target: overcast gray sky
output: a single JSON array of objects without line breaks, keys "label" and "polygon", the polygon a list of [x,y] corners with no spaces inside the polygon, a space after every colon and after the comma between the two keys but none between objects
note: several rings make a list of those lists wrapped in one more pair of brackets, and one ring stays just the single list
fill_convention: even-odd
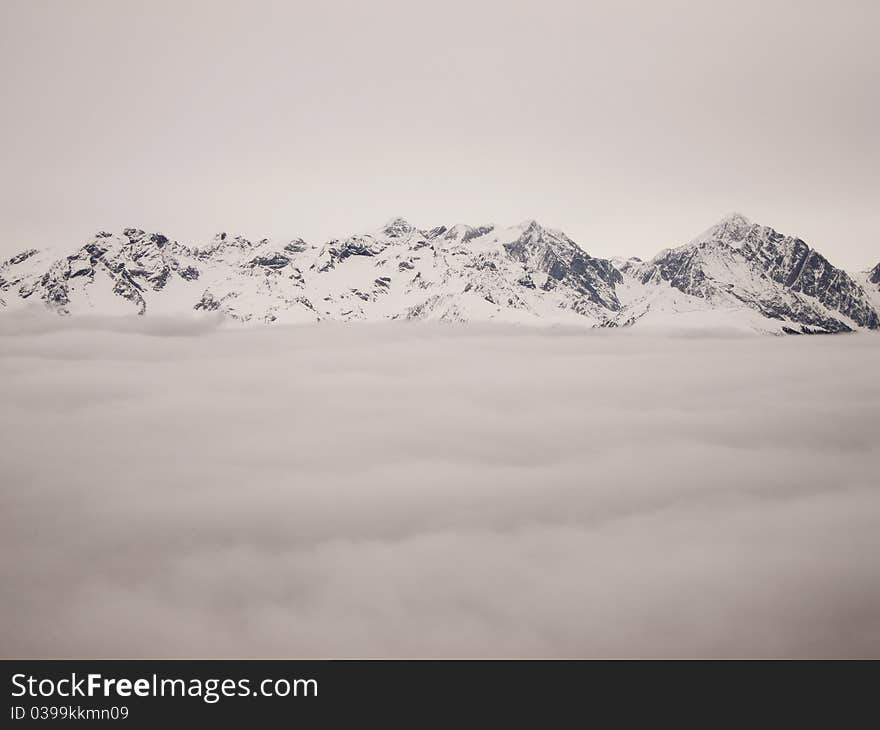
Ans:
[{"label": "overcast gray sky", "polygon": [[880,261],[880,118],[879,3],[869,0],[683,2],[459,0],[394,2],[171,2],[0,0],[4,156],[0,200],[0,254],[49,242],[74,245],[96,230],[137,226],[196,243],[223,229],[251,236],[325,238],[370,228],[397,214],[422,227],[458,221],[512,223],[531,217],[566,231],[593,255],[652,255],[662,247],[685,242],[731,210],[806,239],[840,265],[863,269]]}]

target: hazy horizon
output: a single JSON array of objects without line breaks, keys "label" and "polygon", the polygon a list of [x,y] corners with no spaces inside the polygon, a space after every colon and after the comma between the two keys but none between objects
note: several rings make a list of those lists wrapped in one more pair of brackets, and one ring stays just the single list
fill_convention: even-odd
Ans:
[{"label": "hazy horizon", "polygon": [[874,89],[880,53],[873,34],[880,23],[880,4],[858,0],[802,2],[722,0],[708,4],[609,2],[449,2],[439,6],[378,0],[374,3],[206,2],[48,1],[6,0],[0,5],[0,57],[7,112],[0,121],[6,149],[0,194],[0,257],[31,247],[74,247],[98,231],[137,227],[196,244],[223,230],[257,239],[302,237],[315,243],[376,227],[394,215],[423,228],[458,222],[512,224],[531,218],[565,232],[593,256],[652,256],[661,249],[687,242],[731,211],[805,240],[840,267],[862,271],[880,262],[880,143],[880,103]]}]

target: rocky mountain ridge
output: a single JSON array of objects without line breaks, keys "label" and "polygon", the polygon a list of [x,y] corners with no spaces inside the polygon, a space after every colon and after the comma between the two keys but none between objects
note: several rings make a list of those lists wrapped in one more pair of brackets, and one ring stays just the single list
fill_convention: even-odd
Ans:
[{"label": "rocky mountain ridge", "polygon": [[89,312],[112,314],[180,314],[214,310],[235,321],[252,323],[421,319],[565,324],[598,327],[733,327],[773,333],[826,333],[880,329],[880,266],[853,276],[844,272],[798,237],[786,236],[734,213],[685,245],[662,251],[650,261],[594,258],[566,235],[531,220],[512,227],[453,225],[421,230],[396,217],[377,230],[315,245],[298,238],[281,243],[220,233],[204,246],[188,246],[160,234],[129,228],[117,234],[102,232],[65,256],[29,248],[0,264],[0,313],[34,305],[65,316]]}]

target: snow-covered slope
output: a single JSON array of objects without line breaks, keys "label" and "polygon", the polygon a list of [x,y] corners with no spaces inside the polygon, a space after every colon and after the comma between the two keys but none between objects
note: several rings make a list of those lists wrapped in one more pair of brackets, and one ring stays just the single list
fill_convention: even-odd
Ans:
[{"label": "snow-covered slope", "polygon": [[768,227],[752,223],[737,213],[726,218],[686,245],[662,251],[650,261],[628,267],[625,272],[633,293],[626,301],[624,324],[635,324],[645,317],[648,321],[707,310],[723,315],[729,323],[760,331],[810,333],[848,331],[861,328],[878,329],[880,318],[870,296],[855,278],[830,264],[827,259],[799,238],[783,235]]},{"label": "snow-covered slope", "polygon": [[54,256],[45,252],[26,251],[0,265],[0,294],[9,308],[37,300],[63,315],[84,311],[154,313],[219,310],[240,321],[287,321],[411,319],[538,321],[594,325],[605,323],[621,309],[614,289],[623,277],[609,261],[592,258],[561,232],[545,229],[533,220],[510,228],[458,226],[421,231],[398,217],[376,231],[314,246],[299,239],[279,244],[219,234],[207,246],[190,248],[160,235],[129,228],[117,235],[102,233],[68,256]]},{"label": "snow-covered slope", "polygon": [[119,234],[101,233],[71,253],[27,250],[0,264],[0,305],[5,311],[37,304],[60,314],[97,313],[173,314],[216,310],[240,322],[296,322],[407,319],[525,322],[593,326],[680,327],[732,327],[763,332],[830,332],[879,328],[880,268],[851,278],[802,241],[731,215],[687,245],[661,252],[653,260],[593,258],[562,232],[546,228],[532,220],[510,227],[454,225],[421,230],[398,217],[376,230],[315,246],[300,239],[280,242],[219,234],[204,246],[187,246],[157,233],[128,228]]}]

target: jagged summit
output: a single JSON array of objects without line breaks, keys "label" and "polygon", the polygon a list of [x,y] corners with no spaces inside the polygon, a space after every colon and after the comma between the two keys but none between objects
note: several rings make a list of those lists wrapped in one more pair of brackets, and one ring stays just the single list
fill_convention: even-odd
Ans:
[{"label": "jagged summit", "polygon": [[690,243],[715,242],[720,242],[730,245],[737,245],[745,239],[755,225],[744,215],[735,212],[726,216],[707,229]]},{"label": "jagged summit", "polygon": [[716,225],[743,226],[748,226],[752,224],[751,220],[741,213],[734,211],[723,217]]},{"label": "jagged summit", "polygon": [[320,244],[297,238],[284,241],[254,240],[221,231],[204,245],[190,247],[161,234],[128,227],[120,233],[100,232],[67,255],[28,249],[0,263],[0,311],[35,305],[58,313],[165,314],[214,311],[241,322],[414,319],[465,321],[489,320],[607,327],[620,326],[729,326],[764,332],[839,332],[880,327],[880,267],[850,276],[799,238],[787,236],[736,213],[728,215],[691,242],[659,253],[652,260],[594,258],[563,232],[529,219],[512,226],[453,224],[420,230],[400,216],[389,219],[381,228]]},{"label": "jagged summit", "polygon": [[567,238],[562,232],[544,226],[534,219],[528,219],[513,227],[512,230],[517,230],[521,231],[523,236],[527,236],[536,240],[542,238],[554,239]]},{"label": "jagged summit", "polygon": [[738,212],[731,212],[719,220],[712,228],[734,232],[746,230],[754,224],[748,217]]},{"label": "jagged summit", "polygon": [[395,217],[388,220],[381,230],[384,235],[394,238],[403,236],[407,234],[412,233],[415,229],[407,220],[401,217]]},{"label": "jagged summit", "polygon": [[650,261],[632,268],[632,272],[642,284],[666,284],[686,295],[703,300],[715,308],[748,307],[767,319],[784,322],[783,331],[840,332],[860,328],[877,329],[880,325],[880,317],[864,289],[853,277],[833,265],[822,255],[799,238],[782,234],[769,227],[753,223],[740,214],[732,214],[689,243],[677,248],[663,251]]}]

